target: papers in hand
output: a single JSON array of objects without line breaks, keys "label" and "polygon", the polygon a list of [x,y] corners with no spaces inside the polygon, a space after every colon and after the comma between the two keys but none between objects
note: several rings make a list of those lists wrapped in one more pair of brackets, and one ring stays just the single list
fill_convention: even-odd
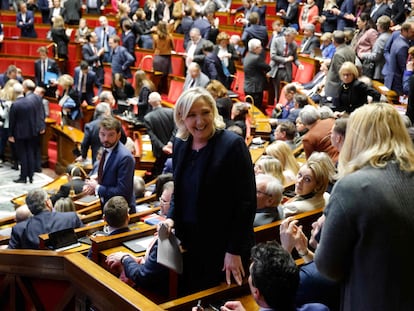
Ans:
[{"label": "papers in hand", "polygon": [[181,274],[183,270],[183,266],[182,257],[179,246],[178,240],[174,234],[168,232],[168,227],[163,223],[161,223],[158,233],[158,245],[157,262],[175,271],[180,274]]}]

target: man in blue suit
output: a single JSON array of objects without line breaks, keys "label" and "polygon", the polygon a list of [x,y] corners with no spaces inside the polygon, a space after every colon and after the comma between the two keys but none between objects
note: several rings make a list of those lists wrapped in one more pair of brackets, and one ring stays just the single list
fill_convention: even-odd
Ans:
[{"label": "man in blue suit", "polygon": [[46,191],[42,188],[38,188],[30,191],[27,195],[26,199],[26,203],[33,216],[22,222],[17,223],[12,229],[11,236],[8,247],[10,249],[39,249],[39,235],[53,232],[65,229],[82,227],[83,224],[75,212],[52,212],[52,204]]},{"label": "man in blue suit", "polygon": [[[384,84],[386,87],[395,91],[400,95],[404,94],[403,89],[403,74],[405,69],[408,56],[408,49],[410,46],[410,41],[414,39],[414,22],[405,22],[402,26],[400,35],[393,40],[390,46],[389,54],[385,52],[386,63],[383,68],[382,72],[384,76]],[[392,40],[392,37],[388,40]]]},{"label": "man in blue suit", "polygon": [[130,67],[134,65],[135,59],[128,51],[126,48],[120,45],[120,36],[115,35],[109,38],[109,45],[111,49],[111,57],[112,71],[112,75],[118,73],[122,74],[124,78],[128,79],[132,78],[132,75]]},{"label": "man in blue suit", "polygon": [[[13,181],[17,183],[26,183],[28,177],[31,184],[37,164],[36,155],[40,147],[39,142],[39,135],[45,132],[45,124],[44,120],[45,116],[44,109],[41,97],[33,93],[35,86],[34,82],[30,80],[24,80],[23,85],[19,84],[14,84],[14,91],[17,96],[17,98],[10,109],[9,118],[9,135],[10,133],[9,141],[14,142],[21,165],[20,177]],[[23,93],[24,88],[26,88],[26,97]]]},{"label": "man in blue suit", "polygon": [[34,15],[32,11],[27,10],[27,6],[25,2],[21,2],[19,8],[20,6],[20,12],[17,13],[16,18],[16,23],[17,27],[21,29],[21,37],[23,37],[36,38],[37,36],[36,32],[34,28]]},{"label": "man in blue suit", "polygon": [[127,201],[130,209],[129,213],[135,213],[135,197],[133,183],[135,164],[135,159],[129,150],[119,141],[121,137],[121,125],[120,121],[111,116],[103,118],[100,124],[99,135],[100,140],[104,149],[100,162],[98,171],[98,175],[96,179],[92,178],[86,181],[84,189],[88,194],[98,194],[101,200],[101,206],[104,206],[108,200],[114,196],[123,196]]},{"label": "man in blue suit", "polygon": [[79,92],[80,103],[83,103],[83,101],[86,101],[88,105],[93,105],[93,100],[95,93],[94,87],[100,88],[100,85],[97,79],[95,71],[89,70],[89,64],[85,61],[81,61],[80,65],[74,69],[74,88]]}]

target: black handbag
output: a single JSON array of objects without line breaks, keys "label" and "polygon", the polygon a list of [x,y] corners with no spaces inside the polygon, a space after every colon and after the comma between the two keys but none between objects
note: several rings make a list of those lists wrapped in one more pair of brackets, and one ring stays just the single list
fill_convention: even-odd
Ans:
[{"label": "black handbag", "polygon": [[375,63],[367,59],[364,59],[362,62],[362,75],[366,76],[372,79],[374,77],[375,69]]}]

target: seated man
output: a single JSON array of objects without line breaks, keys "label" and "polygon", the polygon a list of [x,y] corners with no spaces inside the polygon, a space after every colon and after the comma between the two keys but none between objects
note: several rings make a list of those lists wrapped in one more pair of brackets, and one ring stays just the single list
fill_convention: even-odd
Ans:
[{"label": "seated man", "polygon": [[283,187],[279,180],[275,177],[271,175],[267,174],[257,174],[256,177],[256,184],[257,204],[255,217],[253,225],[254,227],[270,223],[278,219],[278,214],[277,210],[282,198]]},{"label": "seated man", "polygon": [[278,123],[278,124],[274,132],[274,140],[278,140],[285,141],[293,151],[296,149],[296,144],[294,143],[294,139],[296,135],[296,126],[293,122],[289,121],[285,121]]},{"label": "seated man", "polygon": [[[251,253],[252,262],[250,266],[250,275],[248,279],[251,293],[256,302],[262,310],[271,310],[326,311],[330,310],[325,305],[317,303],[306,304],[297,309],[295,306],[295,297],[299,282],[299,269],[290,254],[286,251],[275,241],[270,241],[265,243],[261,243],[253,247]],[[232,310],[243,311],[245,310],[240,301],[228,301],[221,307],[220,311],[228,311]],[[193,311],[198,309],[194,306]]]},{"label": "seated man", "polygon": [[50,198],[54,207],[57,200],[61,198],[65,198],[72,194],[69,192],[74,191],[73,195],[74,194],[78,194],[83,191],[84,181],[82,178],[83,173],[80,167],[71,164],[66,167],[66,173],[68,177],[68,182],[60,186],[59,191],[50,197]]},{"label": "seated man", "polygon": [[[131,254],[123,252],[116,252],[109,255],[106,260],[111,269],[116,268],[122,268],[121,279],[129,283],[131,281],[137,286],[152,290],[161,294],[166,294],[168,289],[169,269],[157,262],[157,247],[158,249],[157,237],[149,244],[144,257],[133,258]],[[163,191],[160,197],[161,207],[160,215],[167,215],[169,208],[174,185],[173,182],[167,182],[163,187]]]},{"label": "seated man", "polygon": [[39,235],[69,228],[77,228],[83,226],[83,224],[75,212],[68,212],[64,213],[58,212],[52,212],[52,204],[45,189],[40,188],[32,190],[27,194],[26,203],[33,216],[28,218],[26,221],[20,222],[13,227],[8,247],[10,249],[39,249]]},{"label": "seated man", "polygon": [[188,66],[187,73],[183,87],[183,91],[187,90],[187,89],[200,86],[205,88],[210,81],[210,79],[206,74],[202,72],[200,65],[197,63],[193,62]]}]

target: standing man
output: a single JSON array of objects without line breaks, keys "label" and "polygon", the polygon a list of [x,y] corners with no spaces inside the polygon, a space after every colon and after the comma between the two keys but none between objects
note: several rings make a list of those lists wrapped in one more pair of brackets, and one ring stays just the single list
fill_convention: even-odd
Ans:
[{"label": "standing man", "polygon": [[[15,144],[17,152],[21,165],[20,177],[13,181],[17,183],[26,183],[28,177],[30,183],[32,183],[36,164],[36,155],[40,147],[39,142],[39,135],[45,131],[44,113],[42,101],[40,97],[34,94],[28,94],[25,98],[23,93],[24,87],[18,83],[14,85],[14,90],[17,98],[11,107],[9,117],[10,126],[9,124],[10,136],[8,140]],[[27,79],[22,83],[30,85]],[[34,85],[33,81],[28,80]]]},{"label": "standing man", "polygon": [[190,40],[187,45],[185,55],[184,53],[186,67],[188,68],[192,61],[193,62],[197,62],[201,67],[204,59],[204,56],[202,48],[204,44],[207,40],[201,37],[200,29],[196,28],[192,28],[190,31],[189,36],[190,34]]},{"label": "standing man", "polygon": [[289,27],[284,30],[284,35],[274,39],[270,48],[270,59],[271,57],[270,65],[271,69],[269,73],[274,89],[276,102],[280,101],[279,100],[280,85],[281,81],[292,82],[292,63],[295,63],[300,69],[302,66],[298,60],[297,51],[297,45],[295,41],[295,36],[297,35],[297,31],[293,27]]},{"label": "standing man", "polygon": [[120,36],[115,35],[109,38],[109,45],[111,49],[111,56],[112,72],[112,76],[119,72],[126,79],[132,78],[132,75],[130,67],[134,65],[135,60],[133,56],[128,52],[126,48],[120,45]]},{"label": "standing man", "polygon": [[393,40],[390,49],[389,55],[386,55],[386,63],[383,69],[384,81],[384,85],[388,88],[395,91],[400,95],[404,94],[403,89],[403,74],[406,67],[406,63],[408,58],[408,49],[410,46],[410,41],[414,39],[414,22],[405,22],[401,27],[401,32],[399,36]]},{"label": "standing man", "polygon": [[88,63],[85,61],[81,61],[80,65],[75,68],[74,73],[74,87],[78,92],[81,104],[86,101],[88,105],[93,105],[93,99],[95,95],[94,86],[100,87],[100,85],[98,84],[95,72],[89,69]]},{"label": "standing man", "polygon": [[328,71],[325,84],[325,97],[332,97],[332,102],[335,107],[338,106],[338,102],[339,90],[341,86],[341,81],[339,75],[339,70],[343,63],[347,61],[354,63],[356,55],[354,50],[345,43],[345,35],[343,31],[337,30],[333,32],[333,38],[336,51],[332,59],[331,64]]},{"label": "standing man", "polygon": [[21,11],[17,13],[16,18],[16,24],[19,29],[20,27],[21,33],[21,37],[36,38],[37,36],[36,32],[34,28],[34,15],[32,11],[27,10],[27,6],[25,2],[21,2],[19,6],[20,10]]},{"label": "standing man", "polygon": [[127,201],[130,209],[128,213],[135,213],[135,198],[133,182],[135,166],[135,159],[129,150],[119,141],[121,137],[121,122],[110,116],[102,119],[100,123],[99,136],[102,145],[104,149],[99,165],[97,179],[91,179],[86,181],[84,190],[89,194],[97,194],[100,198],[102,208],[108,200],[114,196],[123,196]]},{"label": "standing man", "polygon": [[99,85],[99,92],[103,91],[102,90],[102,86],[104,83],[104,74],[103,61],[105,50],[104,46],[99,49],[97,48],[98,38],[96,32],[91,32],[86,35],[86,39],[88,43],[82,46],[82,57],[88,64],[96,75],[97,81]]},{"label": "standing man", "polygon": [[100,16],[99,19],[100,26],[96,27],[94,31],[97,36],[97,47],[99,51],[102,48],[104,48],[103,62],[111,62],[110,55],[109,38],[115,35],[116,35],[116,29],[112,26],[110,26],[106,17],[104,16]]},{"label": "standing man", "polygon": [[166,160],[172,153],[172,139],[174,136],[175,130],[175,126],[173,114],[173,109],[162,107],[161,102],[161,95],[157,92],[152,92],[149,96],[148,101],[152,108],[152,110],[144,116],[144,123],[151,140],[153,154],[157,160],[154,165],[153,174],[155,177],[161,174]]},{"label": "standing man", "polygon": [[262,56],[262,52],[263,48],[260,40],[255,38],[249,41],[248,46],[248,52],[243,62],[244,70],[245,73],[244,88],[245,95],[249,95],[253,97],[254,103],[260,110],[264,111],[264,107],[262,107],[263,97],[263,91],[267,82],[266,79],[266,74],[271,68],[265,61]]},{"label": "standing man", "polygon": [[[99,97],[100,102],[97,104],[93,118],[93,120],[85,124],[84,131],[84,136],[81,145],[81,155],[75,160],[80,161],[86,161],[89,148],[91,148],[92,154],[92,164],[94,164],[97,158],[98,152],[102,146],[99,135],[100,125],[101,120],[105,117],[111,116],[111,103],[114,99],[110,91],[103,91]],[[124,131],[121,127],[121,137],[120,141],[124,144],[128,141]]]},{"label": "standing man", "polygon": [[48,79],[49,73],[56,75],[56,80],[60,74],[60,70],[58,65],[54,59],[48,58],[47,51],[47,47],[43,46],[38,48],[37,52],[39,53],[40,59],[36,60],[34,65],[35,73],[35,84],[45,89],[45,96],[51,97],[55,97],[56,90],[57,88],[56,81],[51,81],[45,80]]}]

